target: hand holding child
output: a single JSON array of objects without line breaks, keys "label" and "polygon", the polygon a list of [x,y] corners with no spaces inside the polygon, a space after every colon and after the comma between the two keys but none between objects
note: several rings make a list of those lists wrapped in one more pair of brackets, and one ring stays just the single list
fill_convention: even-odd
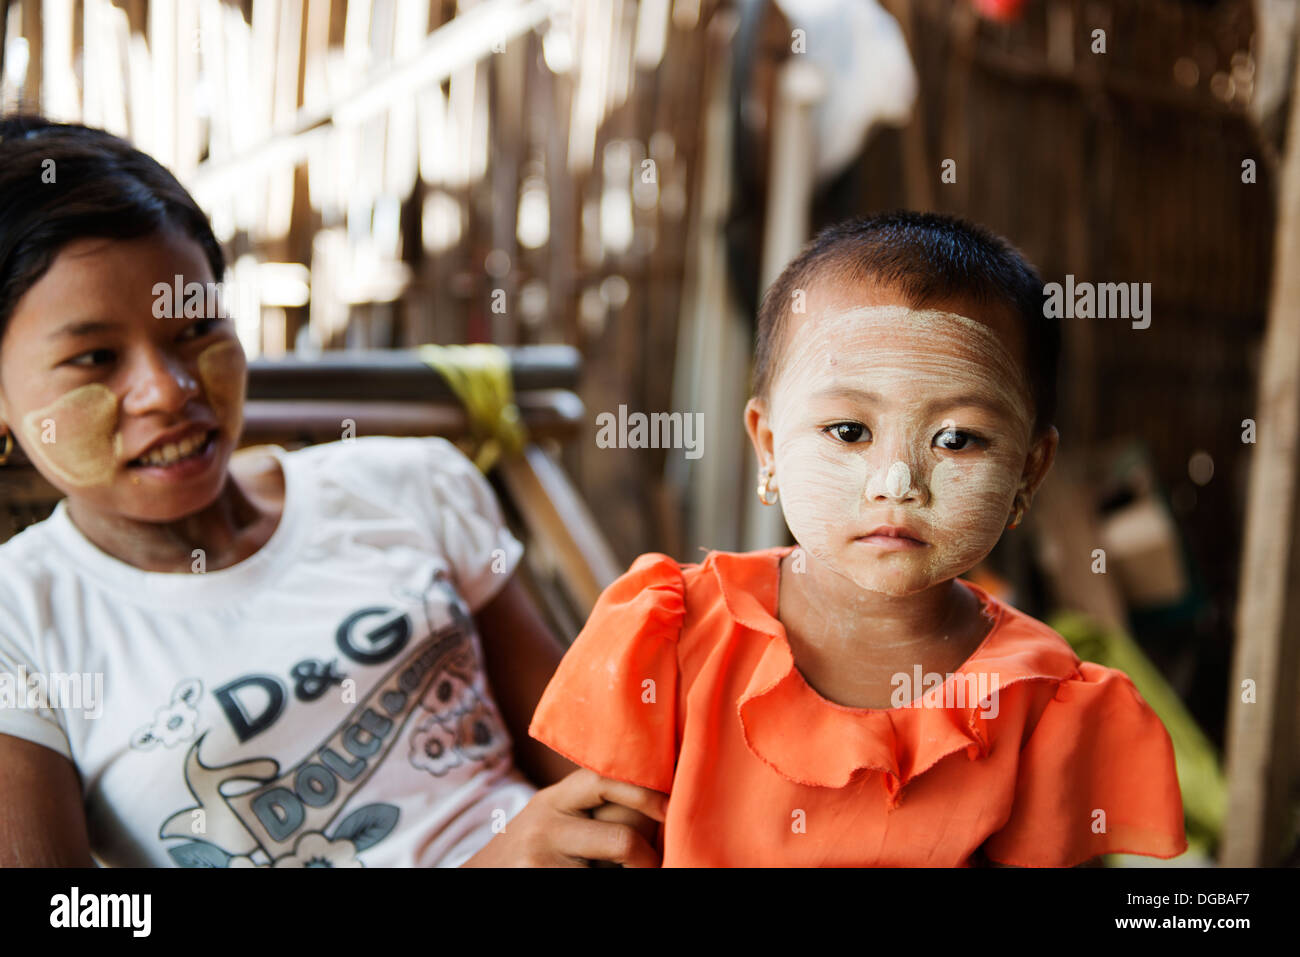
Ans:
[{"label": "hand holding child", "polygon": [[530,866],[535,867],[582,867],[589,861],[609,862],[629,867],[659,867],[660,855],[636,824],[645,820],[664,821],[667,796],[652,790],[600,777],[590,770],[580,769],[548,788],[539,791],[493,840],[465,863],[466,867]]}]

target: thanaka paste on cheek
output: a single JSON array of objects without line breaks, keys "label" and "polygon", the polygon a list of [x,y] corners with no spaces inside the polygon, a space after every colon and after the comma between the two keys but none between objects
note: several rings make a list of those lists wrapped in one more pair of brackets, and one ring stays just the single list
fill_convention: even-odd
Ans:
[{"label": "thanaka paste on cheek", "polygon": [[218,420],[221,431],[236,443],[242,431],[242,415],[247,363],[240,343],[235,340],[226,340],[206,348],[198,357],[198,371],[209,403]]},{"label": "thanaka paste on cheek", "polygon": [[[808,553],[867,590],[897,596],[911,594],[966,572],[986,556],[1000,537],[1022,476],[1032,422],[1032,405],[1025,377],[996,334],[983,323],[952,313],[885,305],[808,318],[793,327],[770,399],[776,474],[780,482],[782,507],[793,536]],[[988,449],[945,453],[932,445],[948,412],[926,409],[939,396],[968,396],[999,404],[1005,409]],[[930,547],[885,552],[856,540],[881,524],[906,524]],[[863,409],[842,419],[863,420],[871,435],[861,443],[844,443],[821,430],[848,409]],[[832,385],[879,394],[880,405],[813,400],[814,394]],[[958,420],[950,427],[975,428]]]},{"label": "thanaka paste on cheek", "polygon": [[[111,484],[122,456],[123,440],[118,430],[118,398],[112,390],[99,383],[91,383],[70,391],[46,407],[30,412],[22,421],[25,451],[67,486],[92,487]],[[51,441],[42,441],[49,434]]]}]

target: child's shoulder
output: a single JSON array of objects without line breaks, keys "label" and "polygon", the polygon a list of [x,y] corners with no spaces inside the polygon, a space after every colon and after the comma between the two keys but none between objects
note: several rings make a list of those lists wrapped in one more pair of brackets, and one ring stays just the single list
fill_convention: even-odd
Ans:
[{"label": "child's shoulder", "polygon": [[1003,643],[1016,645],[1020,650],[1029,652],[1036,651],[1046,657],[1068,661],[1077,668],[1079,660],[1072,646],[1061,634],[1046,623],[1002,600],[994,597],[974,583],[961,579],[963,583],[979,597],[987,613],[993,616],[995,629]]},{"label": "child's shoulder", "polygon": [[736,625],[771,633],[777,626],[773,617],[779,589],[780,562],[788,547],[746,553],[710,551],[694,562],[680,561],[660,552],[642,554],[602,596],[601,603],[606,609],[622,611],[637,619],[655,620],[670,631],[680,650],[712,642],[733,632]]},{"label": "child's shoulder", "polygon": [[[1085,733],[1089,724],[1107,715],[1111,721],[1130,720],[1134,728],[1151,726],[1154,715],[1132,678],[1120,669],[1081,658],[1073,645],[1059,632],[1047,624],[1004,602],[993,601],[998,616],[994,636],[978,653],[980,670],[994,670],[1013,680],[1022,677],[1041,679],[1034,683],[1039,701],[1033,712],[1037,714],[1046,709],[1070,726],[1073,733]],[[1077,728],[1072,721],[1077,718],[1080,723]]]},{"label": "child's shoulder", "polygon": [[640,555],[615,584],[631,588],[662,587],[678,590],[687,599],[693,598],[696,603],[710,599],[724,601],[730,596],[746,595],[762,600],[774,597],[779,581],[779,564],[788,547],[743,553],[719,551],[708,551],[700,560],[692,562],[677,560],[664,553],[653,552]]}]

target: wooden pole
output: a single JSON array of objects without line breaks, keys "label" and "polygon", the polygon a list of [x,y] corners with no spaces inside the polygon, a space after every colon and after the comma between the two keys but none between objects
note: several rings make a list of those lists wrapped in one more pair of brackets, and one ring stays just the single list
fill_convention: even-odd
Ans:
[{"label": "wooden pole", "polygon": [[[796,55],[779,67],[771,143],[767,210],[763,236],[760,293],[769,287],[808,241],[815,180],[816,148],[815,108],[829,92],[820,71]],[[789,536],[781,509],[762,505],[755,494],[742,497],[745,507],[743,548],[748,551],[788,544]],[[758,487],[758,465],[754,455],[745,456],[745,492]],[[742,402],[748,398],[744,383],[738,385],[743,395]]]},{"label": "wooden pole", "polygon": [[1281,168],[1271,302],[1263,351],[1255,422],[1257,429],[1249,486],[1227,737],[1229,804],[1220,860],[1224,866],[1278,865],[1292,838],[1291,791],[1296,766],[1296,701],[1300,686],[1296,644],[1300,634],[1300,510],[1296,507],[1300,488],[1300,273],[1294,266],[1300,259],[1300,69],[1294,68],[1287,145]]}]

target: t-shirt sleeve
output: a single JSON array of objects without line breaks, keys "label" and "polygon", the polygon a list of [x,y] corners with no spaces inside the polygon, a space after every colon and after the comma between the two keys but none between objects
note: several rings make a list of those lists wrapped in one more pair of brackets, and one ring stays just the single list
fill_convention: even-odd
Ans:
[{"label": "t-shirt sleeve", "polygon": [[1062,681],[1022,750],[1014,804],[1007,824],[985,842],[985,852],[991,860],[1015,866],[1072,867],[1101,854],[1128,853],[1171,859],[1187,849],[1182,803],[1171,740],[1160,720],[1124,673],[1089,662],[1082,662],[1079,678]]},{"label": "t-shirt sleeve", "polygon": [[503,520],[501,510],[492,488],[474,464],[451,443],[441,438],[421,439],[424,464],[433,489],[433,525],[443,552],[452,568],[458,589],[472,611],[479,611],[511,577],[523,555],[523,546],[511,533]]},{"label": "t-shirt sleeve", "polygon": [[0,733],[35,742],[72,759],[71,751],[66,733],[58,718],[38,693],[45,673],[21,637],[26,632],[19,619],[5,603],[9,600],[7,593],[0,592]]},{"label": "t-shirt sleeve", "polygon": [[650,554],[640,557],[625,574],[603,591],[581,633],[567,652],[541,698],[528,731],[531,736],[567,758],[606,777],[669,793],[676,765],[678,743],[676,715],[678,687],[677,641],[685,614],[684,585],[680,566],[666,555]]}]

